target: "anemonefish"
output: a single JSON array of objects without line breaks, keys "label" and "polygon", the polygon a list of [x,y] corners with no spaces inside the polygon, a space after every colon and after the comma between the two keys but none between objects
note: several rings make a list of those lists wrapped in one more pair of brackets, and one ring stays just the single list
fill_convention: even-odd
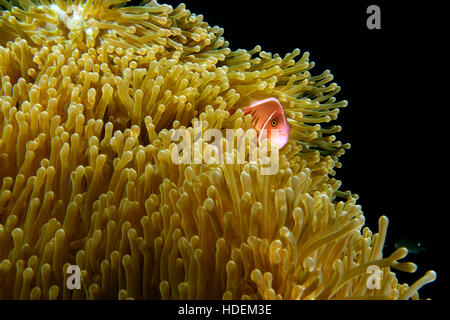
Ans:
[{"label": "anemonefish", "polygon": [[[291,127],[287,121],[284,112],[283,107],[277,99],[272,97],[262,100],[255,101],[247,107],[241,108],[245,115],[250,114],[252,115],[252,127],[257,131],[258,137],[258,144],[264,138],[264,134],[266,134],[268,139],[279,148],[282,148],[288,142],[290,129]],[[274,135],[274,141],[271,140],[272,136],[272,129],[278,129],[278,135]],[[230,114],[233,114],[236,110],[230,109]]]},{"label": "anemonefish", "polygon": [[401,247],[403,247],[407,248],[409,253],[414,254],[419,254],[426,251],[428,249],[422,245],[422,243],[416,240],[405,239],[401,239],[397,241],[396,241],[394,245],[395,248],[397,249]]}]

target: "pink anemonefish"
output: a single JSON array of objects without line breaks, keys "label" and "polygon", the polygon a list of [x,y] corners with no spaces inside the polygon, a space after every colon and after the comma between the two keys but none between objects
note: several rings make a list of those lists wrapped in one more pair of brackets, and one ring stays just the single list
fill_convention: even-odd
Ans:
[{"label": "pink anemonefish", "polygon": [[[245,115],[250,114],[252,115],[252,127],[258,132],[258,144],[261,138],[263,138],[264,130],[265,129],[267,133],[267,138],[271,140],[271,130],[278,129],[278,135],[276,138],[275,144],[281,149],[288,142],[290,129],[291,127],[286,119],[283,108],[279,101],[275,97],[262,100],[254,101],[250,106],[241,108]],[[231,108],[229,111],[231,115],[237,110]]]}]

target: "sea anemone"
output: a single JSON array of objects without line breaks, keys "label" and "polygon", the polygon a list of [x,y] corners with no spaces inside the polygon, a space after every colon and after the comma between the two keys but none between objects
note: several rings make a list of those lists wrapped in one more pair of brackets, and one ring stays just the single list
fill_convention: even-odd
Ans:
[{"label": "sea anemone", "polygon": [[[0,139],[0,299],[343,299],[401,299],[418,298],[417,289],[436,278],[434,271],[429,271],[413,285],[399,284],[392,268],[413,273],[417,267],[411,262],[397,262],[406,256],[407,250],[401,247],[385,258],[382,253],[388,224],[387,217],[380,217],[378,233],[374,234],[364,225],[364,217],[355,195],[339,190],[341,183],[332,176],[340,165],[338,158],[349,146],[334,139],[341,126],[327,125],[347,103],[334,98],[339,89],[328,70],[313,77],[309,54],[296,49],[285,57],[265,52],[258,46],[251,50],[231,50],[222,36],[224,29],[203,22],[203,16],[192,14],[182,3],[176,7],[145,1],[140,6],[125,6],[127,0],[20,0],[9,2],[0,0],[5,9],[0,15]],[[251,115],[244,116],[241,108],[251,100],[276,97],[282,105],[291,127],[289,143],[279,151],[279,170],[273,175],[260,174],[268,158],[238,163],[205,163],[197,152],[209,144],[202,137],[194,142],[194,163],[175,164],[171,157],[177,146],[172,140],[174,130],[184,128],[195,135],[209,129],[233,129],[241,133],[250,128]],[[81,289],[69,289],[67,267],[77,265],[81,271]],[[380,285],[373,288],[368,285],[370,266],[380,267]],[[238,151],[223,138],[224,158],[235,159]],[[274,152],[273,147],[266,143],[254,149]],[[250,146],[244,149],[248,160]],[[230,108],[238,110],[230,116]]]}]

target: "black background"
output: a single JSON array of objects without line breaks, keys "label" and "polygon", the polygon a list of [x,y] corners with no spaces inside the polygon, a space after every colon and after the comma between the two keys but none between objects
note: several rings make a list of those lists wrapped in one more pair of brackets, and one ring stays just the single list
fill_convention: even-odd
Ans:
[{"label": "black background", "polygon": [[[419,293],[422,298],[443,299],[438,290],[444,287],[447,236],[446,217],[449,212],[447,191],[446,118],[449,105],[447,94],[449,90],[446,50],[442,44],[448,41],[448,26],[444,16],[450,13],[449,1],[434,2],[397,0],[391,1],[288,1],[284,0],[270,1],[197,1],[183,1],[192,13],[202,14],[211,26],[217,25],[225,29],[224,38],[229,41],[232,51],[241,48],[249,50],[260,44],[263,50],[283,55],[296,49],[310,52],[310,60],[317,63],[311,74],[318,74],[327,69],[331,70],[334,80],[343,89],[337,96],[338,100],[348,100],[349,106],[341,111],[337,121],[344,129],[337,136],[339,140],[353,146],[341,159],[343,167],[337,170],[337,178],[343,182],[342,190],[350,190],[360,196],[358,201],[365,213],[366,224],[374,233],[378,231],[378,220],[381,215],[387,215],[390,221],[384,255],[392,254],[396,240],[407,239],[420,241],[428,250],[417,255],[410,254],[405,260],[415,262],[419,269],[412,275],[401,272],[396,272],[401,283],[406,282],[410,284],[431,269],[438,273],[437,281],[422,288]],[[367,6],[377,4],[381,10],[381,30],[369,30],[366,25]],[[158,1],[176,6],[180,1]]]}]

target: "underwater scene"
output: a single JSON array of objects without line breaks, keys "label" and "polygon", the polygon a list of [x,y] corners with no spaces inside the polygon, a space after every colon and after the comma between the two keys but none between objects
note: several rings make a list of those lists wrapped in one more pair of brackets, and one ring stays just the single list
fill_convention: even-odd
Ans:
[{"label": "underwater scene", "polygon": [[424,152],[404,129],[412,126],[417,129],[415,107],[421,103],[401,97],[409,88],[407,66],[420,55],[411,48],[420,26],[396,27],[390,15],[398,14],[401,21],[413,23],[408,12],[421,8],[356,1],[354,5],[328,1],[315,3],[281,1],[262,8],[260,1],[195,1],[57,0],[0,0],[0,267],[0,300],[101,300],[152,299],[201,300],[410,300],[438,298],[433,288],[440,278],[433,221],[422,218],[425,212],[435,212],[434,204],[423,200],[414,160]]}]

